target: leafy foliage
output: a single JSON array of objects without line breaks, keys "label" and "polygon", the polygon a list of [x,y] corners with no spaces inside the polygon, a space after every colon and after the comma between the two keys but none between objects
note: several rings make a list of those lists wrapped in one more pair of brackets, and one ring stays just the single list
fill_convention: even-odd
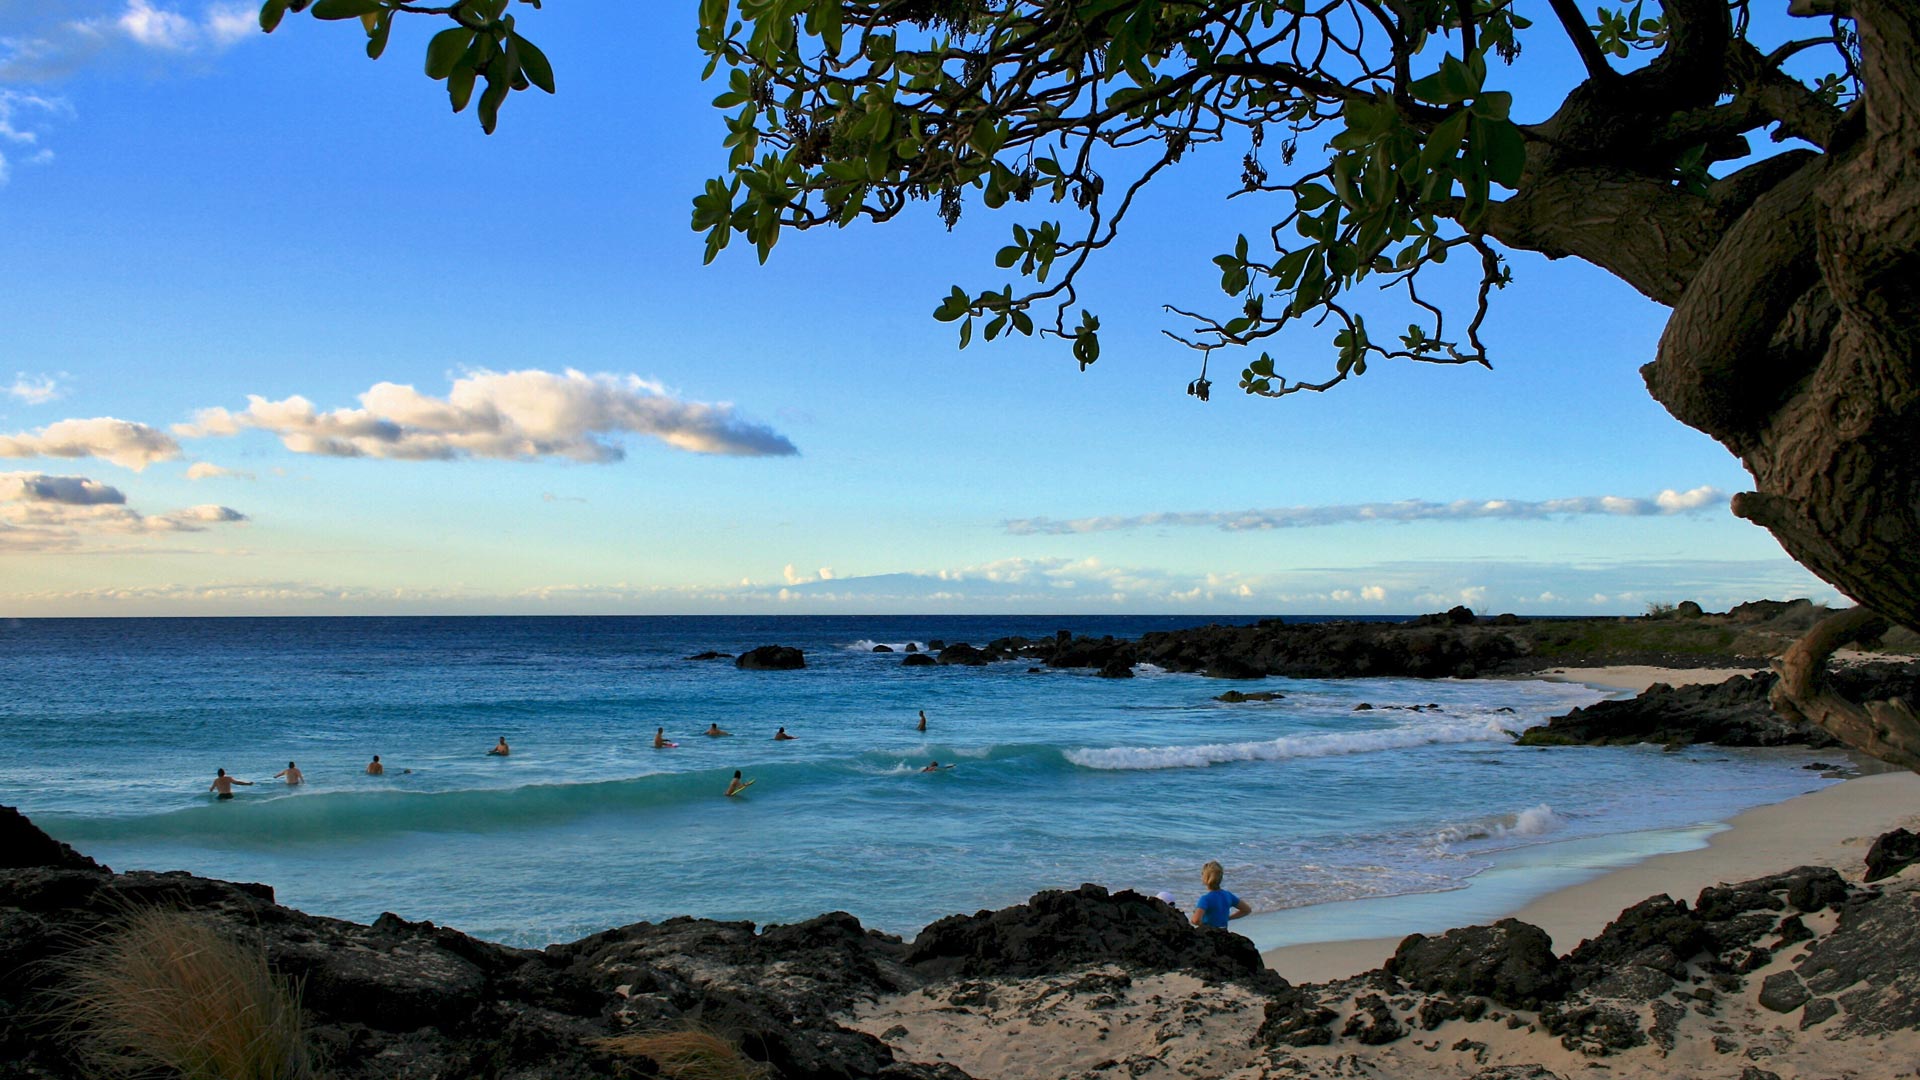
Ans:
[{"label": "leafy foliage", "polygon": [[[1549,0],[1588,77],[1546,124],[1521,125],[1497,74],[1538,30],[1506,0],[699,0],[699,40],[725,121],[726,170],[693,198],[692,220],[710,261],[740,237],[765,261],[786,231],[890,220],[925,201],[951,229],[969,203],[1025,214],[994,261],[1018,280],[976,290],[955,286],[933,315],[957,326],[961,346],[1014,334],[1062,339],[1082,368],[1100,359],[1100,318],[1080,301],[1078,278],[1094,254],[1112,246],[1139,192],[1208,143],[1239,155],[1239,184],[1227,196],[1274,199],[1270,226],[1214,257],[1225,310],[1210,314],[1168,306],[1189,328],[1169,336],[1203,353],[1190,394],[1210,396],[1206,359],[1220,347],[1262,347],[1237,380],[1244,392],[1267,397],[1332,388],[1385,359],[1489,364],[1481,330],[1493,293],[1511,281],[1502,247],[1569,253],[1541,236],[1528,199],[1584,169],[1609,168],[1646,187],[1652,200],[1684,193],[1709,217],[1732,202],[1713,194],[1715,164],[1753,157],[1744,134],[1767,128],[1820,144],[1852,89],[1851,41],[1837,16],[1831,34],[1760,51],[1748,41],[1747,0],[1645,0],[1583,16],[1570,0]],[[445,82],[457,112],[483,77],[479,116],[489,132],[510,89],[554,88],[547,60],[515,31],[507,0],[467,0],[437,9],[391,0],[316,0],[319,19],[362,18],[377,56],[395,12],[437,14],[455,21],[428,43],[426,73]],[[1328,327],[1334,371],[1318,381],[1289,381],[1272,349],[1296,323]],[[1814,80],[1786,75],[1785,64],[1813,46],[1831,46],[1846,70]],[[1471,300],[1429,301],[1421,284],[1457,278]],[[266,0],[261,23],[268,28],[308,0]],[[1404,333],[1380,332],[1375,324],[1410,317]]]}]

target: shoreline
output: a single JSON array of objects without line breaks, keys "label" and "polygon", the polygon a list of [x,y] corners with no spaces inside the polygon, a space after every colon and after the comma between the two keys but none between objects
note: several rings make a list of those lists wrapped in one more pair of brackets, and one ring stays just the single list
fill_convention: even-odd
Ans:
[{"label": "shoreline", "polygon": [[[1803,865],[1829,865],[1854,882],[1863,874],[1862,860],[1875,837],[1894,828],[1920,826],[1920,773],[1889,772],[1856,777],[1788,800],[1747,810],[1721,825],[1703,825],[1687,831],[1706,833],[1704,845],[1654,854],[1538,896],[1501,915],[1539,926],[1551,936],[1555,950],[1563,953],[1598,932],[1626,908],[1661,893],[1691,903],[1702,888],[1782,872]],[[1348,977],[1380,966],[1393,952],[1405,934],[1287,945],[1261,951],[1267,966],[1293,982],[1322,982]],[[1492,919],[1462,919],[1463,925]]]}]

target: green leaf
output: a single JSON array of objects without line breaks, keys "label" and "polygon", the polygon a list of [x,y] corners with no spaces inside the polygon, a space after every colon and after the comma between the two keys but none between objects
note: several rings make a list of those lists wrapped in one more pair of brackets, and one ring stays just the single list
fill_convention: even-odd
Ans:
[{"label": "green leaf", "polygon": [[1459,110],[1436,126],[1428,138],[1426,146],[1421,155],[1420,166],[1430,173],[1456,158],[1461,143],[1465,138],[1469,113],[1465,110]]},{"label": "green leaf", "polygon": [[260,10],[259,17],[259,24],[263,32],[271,33],[281,22],[292,0],[265,0]]},{"label": "green leaf", "polygon": [[383,53],[390,35],[392,24],[392,10],[384,10],[377,16],[374,25],[369,34],[369,40],[366,46],[366,55],[371,59],[378,59]]},{"label": "green leaf", "polygon": [[1312,183],[1298,185],[1295,190],[1298,208],[1305,212],[1310,212],[1318,209],[1333,200],[1333,194],[1322,186]]},{"label": "green leaf", "polygon": [[1525,141],[1518,126],[1508,120],[1491,121],[1477,121],[1475,126],[1481,129],[1480,141],[1484,152],[1488,175],[1493,181],[1513,190],[1519,187],[1525,164]]},{"label": "green leaf", "polygon": [[498,119],[498,111],[510,91],[510,84],[504,80],[499,80],[489,77],[486,89],[482,92],[477,110],[477,114],[484,132],[490,135],[495,130]]},{"label": "green leaf", "polygon": [[383,8],[380,0],[319,0],[311,7],[311,13],[315,18],[323,20],[344,20],[378,12]]},{"label": "green leaf", "polygon": [[463,111],[469,102],[477,77],[477,68],[463,58],[461,62],[457,63],[447,80],[449,98],[452,110],[457,113]]},{"label": "green leaf", "polygon": [[551,63],[543,52],[529,41],[514,32],[510,39],[517,53],[521,69],[531,83],[549,94],[555,93],[554,75]]},{"label": "green leaf", "polygon": [[429,77],[437,80],[448,78],[468,48],[474,32],[463,27],[454,27],[437,33],[429,42],[426,52],[425,72]]}]

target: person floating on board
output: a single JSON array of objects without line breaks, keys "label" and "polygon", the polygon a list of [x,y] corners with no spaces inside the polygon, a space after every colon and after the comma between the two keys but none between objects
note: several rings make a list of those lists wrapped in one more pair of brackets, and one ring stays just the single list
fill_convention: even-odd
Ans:
[{"label": "person floating on board", "polygon": [[757,781],[750,780],[742,781],[742,772],[736,769],[724,795],[730,797],[735,796],[749,787]]},{"label": "person floating on board", "polygon": [[923,733],[927,730],[927,719],[924,710],[920,710],[917,727],[917,731]]},{"label": "person floating on board", "polygon": [[677,743],[671,742],[664,737],[664,727],[658,727],[652,743],[653,748],[673,748],[677,747]]},{"label": "person floating on board", "polygon": [[936,759],[920,771],[923,773],[930,773],[955,769],[956,765],[948,765],[942,766]]},{"label": "person floating on board", "polygon": [[773,741],[789,741],[796,738],[788,734],[782,725],[773,737]]},{"label": "person floating on board", "polygon": [[1203,867],[1201,873],[1203,884],[1208,891],[1199,898],[1191,915],[1191,923],[1196,927],[1204,926],[1225,929],[1231,919],[1242,917],[1252,913],[1249,905],[1221,887],[1224,873],[1221,863],[1209,860]]},{"label": "person floating on board", "polygon": [[238,779],[227,775],[223,768],[217,768],[215,778],[208,790],[217,793],[217,800],[223,801],[235,798],[232,789],[233,785],[252,786],[252,782]]},{"label": "person floating on board", "polygon": [[496,746],[488,751],[488,756],[508,756],[511,752],[507,741],[503,735],[498,740]]},{"label": "person floating on board", "polygon": [[304,776],[293,761],[289,761],[288,768],[273,775],[275,779],[284,778],[288,786],[296,786],[304,783]]},{"label": "person floating on board", "polygon": [[717,722],[713,722],[710,726],[703,734],[709,737],[719,737],[730,736],[732,733],[719,728]]},{"label": "person floating on board", "polygon": [[375,754],[366,768],[366,775],[379,776],[384,774],[385,770],[379,755]]}]

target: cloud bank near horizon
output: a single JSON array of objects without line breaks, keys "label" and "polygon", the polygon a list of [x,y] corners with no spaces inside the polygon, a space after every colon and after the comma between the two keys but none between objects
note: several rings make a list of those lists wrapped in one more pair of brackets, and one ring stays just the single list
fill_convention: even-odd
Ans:
[{"label": "cloud bank near horizon", "polygon": [[1464,604],[1484,614],[1638,614],[1650,604],[1692,599],[1715,611],[1752,599],[1806,597],[1840,607],[1848,602],[1788,559],[1514,563],[1510,560],[1426,560],[1242,574],[1192,573],[1084,559],[1015,557],[949,568],[818,576],[787,567],[763,580],[702,583],[571,582],[489,589],[467,586],[402,586],[330,581],[232,580],[33,591],[0,596],[15,614],[269,614],[296,615],[413,614],[1066,614],[1313,615],[1366,614],[1406,616]]},{"label": "cloud bank near horizon", "polygon": [[1714,487],[1702,486],[1683,492],[1669,488],[1648,499],[1613,496],[1576,497],[1534,501],[1501,499],[1440,502],[1421,500],[1211,512],[1159,512],[1128,516],[1099,516],[1060,520],[1043,516],[1008,520],[1004,528],[1012,535],[1069,535],[1165,526],[1210,527],[1229,532],[1319,527],[1355,523],[1484,520],[1542,520],[1556,517],[1590,515],[1633,517],[1668,516],[1700,512],[1725,502],[1726,494]]},{"label": "cloud bank near horizon", "polygon": [[608,437],[639,434],[688,452],[734,456],[792,456],[799,451],[783,434],[739,417],[731,404],[688,401],[673,397],[661,384],[630,375],[588,374],[571,368],[559,373],[537,370],[474,373],[457,378],[445,398],[422,394],[412,386],[381,381],[359,396],[361,407],[322,411],[301,395],[275,401],[249,394],[247,407],[237,412],[218,407],[197,411],[192,423],[174,426],[174,433],[185,438],[231,437],[249,429],[270,432],[292,452],[325,456],[421,460],[476,458],[529,461],[555,457],[590,463],[623,461],[627,451]]}]

